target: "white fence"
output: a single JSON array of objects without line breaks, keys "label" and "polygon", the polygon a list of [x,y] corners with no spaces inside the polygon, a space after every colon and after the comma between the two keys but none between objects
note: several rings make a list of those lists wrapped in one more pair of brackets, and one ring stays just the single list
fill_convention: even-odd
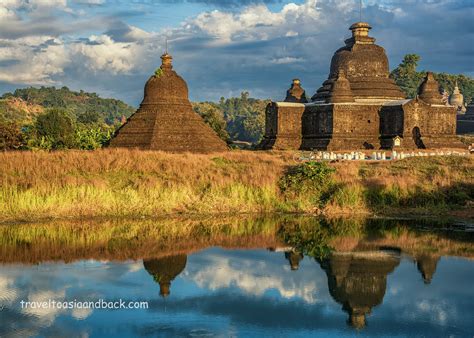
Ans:
[{"label": "white fence", "polygon": [[376,161],[399,160],[412,157],[446,156],[469,156],[469,151],[429,151],[431,152],[423,151],[401,152],[393,151],[385,152],[383,151],[368,153],[360,152],[340,153],[319,151],[317,152],[307,152],[302,152],[295,155],[295,160],[300,161],[313,161],[317,160],[328,161],[340,160],[357,161]]}]

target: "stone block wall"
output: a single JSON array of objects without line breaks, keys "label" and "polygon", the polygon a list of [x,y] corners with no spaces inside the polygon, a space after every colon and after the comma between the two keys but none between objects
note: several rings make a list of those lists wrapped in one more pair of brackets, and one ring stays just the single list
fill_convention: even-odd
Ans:
[{"label": "stone block wall", "polygon": [[380,147],[379,138],[379,105],[372,105],[355,103],[347,104],[339,104],[329,104],[313,105],[307,106],[303,119],[303,140],[302,149],[340,150],[361,149],[377,149]]},{"label": "stone block wall", "polygon": [[300,103],[272,102],[266,107],[266,122],[265,135],[260,147],[264,149],[277,149],[281,150],[296,149],[300,148],[302,140],[302,117],[305,110],[305,105]]}]

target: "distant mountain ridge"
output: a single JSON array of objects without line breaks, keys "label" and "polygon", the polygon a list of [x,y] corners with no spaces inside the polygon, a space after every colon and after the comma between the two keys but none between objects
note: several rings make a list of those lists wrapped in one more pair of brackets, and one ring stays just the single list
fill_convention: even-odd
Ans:
[{"label": "distant mountain ridge", "polygon": [[123,116],[128,117],[135,111],[135,108],[120,100],[108,98],[101,98],[95,93],[90,93],[82,91],[72,91],[67,87],[63,87],[58,89],[54,87],[27,87],[29,88],[17,89],[12,93],[6,93],[1,96],[0,101],[0,119],[12,121],[19,123],[29,123],[38,115],[42,114],[46,108],[62,108],[76,118],[82,114],[90,112],[97,113],[103,122],[112,125],[121,120]]}]

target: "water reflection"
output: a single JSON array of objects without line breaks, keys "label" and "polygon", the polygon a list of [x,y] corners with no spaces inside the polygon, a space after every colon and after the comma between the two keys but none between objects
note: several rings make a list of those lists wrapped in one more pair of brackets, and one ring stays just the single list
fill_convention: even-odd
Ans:
[{"label": "water reflection", "polygon": [[160,288],[160,296],[165,297],[170,296],[170,290],[171,282],[185,269],[187,260],[187,256],[183,254],[179,255],[168,256],[156,259],[143,260],[143,264],[145,269],[153,278],[155,282],[159,284]]},{"label": "water reflection", "polygon": [[[324,220],[307,217],[274,217],[245,220],[175,220],[171,227],[166,221],[117,222],[108,220],[98,224],[51,224],[0,226],[0,260],[3,264],[0,273],[0,305],[4,307],[0,321],[0,336],[18,335],[19,327],[30,336],[62,336],[77,332],[87,336],[119,335],[123,336],[190,335],[200,334],[224,336],[307,336],[350,335],[356,328],[360,334],[371,336],[390,335],[467,336],[474,331],[474,323],[468,318],[474,312],[472,282],[474,278],[474,233],[465,225],[458,226],[430,224],[432,231],[426,231],[427,224],[419,221]],[[96,298],[138,300],[150,301],[150,309],[137,311],[26,311],[19,307],[19,300],[43,300],[50,297],[63,300]]]},{"label": "water reflection", "polygon": [[440,256],[427,253],[423,253],[414,257],[418,269],[421,274],[425,284],[430,284],[436,271],[437,265],[440,259]]},{"label": "water reflection", "polygon": [[328,279],[329,291],[334,300],[341,304],[344,311],[348,313],[349,317],[348,323],[352,326],[359,329],[366,325],[366,315],[371,313],[372,308],[382,303],[385,295],[387,282],[387,275],[393,272],[400,262],[400,257],[392,254],[381,251],[369,251],[371,252],[338,253],[334,253],[327,259],[320,261],[322,269],[326,272]]},{"label": "water reflection", "polygon": [[298,270],[300,261],[304,258],[304,255],[297,251],[293,249],[285,252],[285,257],[288,261],[290,265],[291,270],[296,271],[294,270]]}]

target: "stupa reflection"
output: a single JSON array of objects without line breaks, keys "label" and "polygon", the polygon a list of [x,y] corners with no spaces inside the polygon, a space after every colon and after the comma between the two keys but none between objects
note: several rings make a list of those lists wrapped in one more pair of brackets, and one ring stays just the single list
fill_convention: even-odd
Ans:
[{"label": "stupa reflection", "polygon": [[295,250],[285,251],[285,257],[288,261],[290,264],[290,269],[294,271],[299,269],[299,265],[300,261],[304,258],[304,255],[299,252]]},{"label": "stupa reflection", "polygon": [[327,275],[329,291],[334,300],[341,304],[343,310],[349,314],[348,323],[355,328],[359,329],[365,327],[366,323],[366,315],[371,313],[372,308],[382,303],[386,291],[387,279],[387,275],[392,272],[400,264],[400,257],[393,254],[380,251],[371,251],[369,252],[341,252],[331,254],[329,258],[320,261],[320,265]]},{"label": "stupa reflection", "polygon": [[417,267],[422,276],[423,280],[425,284],[430,284],[432,280],[433,276],[436,271],[437,265],[440,259],[440,257],[435,255],[425,254],[421,254],[419,255],[414,257],[415,261],[416,261]]},{"label": "stupa reflection", "polygon": [[166,297],[170,295],[170,290],[171,282],[185,269],[187,260],[187,256],[183,254],[179,255],[168,256],[156,259],[145,260],[143,261],[144,267],[149,274],[153,276],[155,282],[157,282],[160,286],[160,294],[162,297]]}]

